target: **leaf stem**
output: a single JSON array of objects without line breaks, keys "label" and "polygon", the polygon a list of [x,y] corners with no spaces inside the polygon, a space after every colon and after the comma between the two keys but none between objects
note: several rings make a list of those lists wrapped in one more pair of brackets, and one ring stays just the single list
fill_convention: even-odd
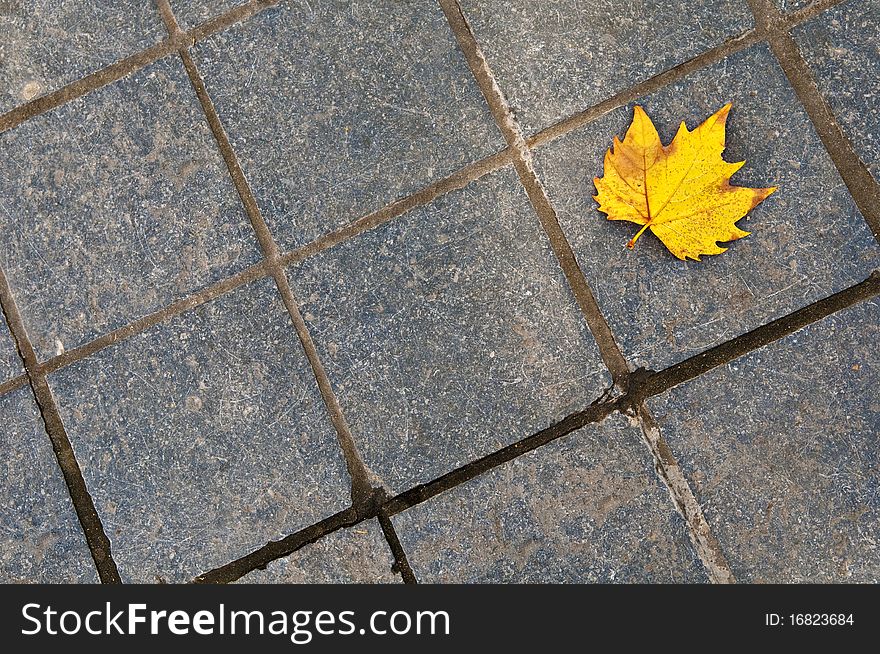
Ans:
[{"label": "leaf stem", "polygon": [[632,239],[628,242],[626,247],[629,249],[633,249],[636,243],[636,242],[649,226],[650,225],[646,223]]}]

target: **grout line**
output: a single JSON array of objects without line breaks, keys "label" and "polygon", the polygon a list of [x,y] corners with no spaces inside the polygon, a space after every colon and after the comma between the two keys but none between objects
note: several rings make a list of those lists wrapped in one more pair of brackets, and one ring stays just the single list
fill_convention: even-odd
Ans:
[{"label": "grout line", "polygon": [[14,391],[28,384],[28,378],[27,374],[21,374],[0,384],[0,397],[7,393]]},{"label": "grout line", "polygon": [[429,482],[415,486],[391,498],[382,507],[389,517],[420,504],[445,491],[449,490],[538,448],[563,437],[589,424],[601,422],[616,409],[616,402],[598,400],[586,409],[569,415],[557,423],[512,444],[461,466]]},{"label": "grout line", "polygon": [[384,509],[380,509],[377,516],[381,528],[395,561],[393,570],[401,574],[404,583],[412,585],[418,584],[418,581],[409,562],[405,551],[400,541],[389,515]]},{"label": "grout line", "polygon": [[[248,3],[234,8],[209,21],[129,56],[61,87],[56,90],[10,110],[0,116],[0,133],[13,129],[24,122],[116,81],[178,51],[247,19],[254,15],[277,5],[279,0],[252,0]],[[166,16],[163,12],[163,20],[168,24]],[[156,0],[158,6],[164,1]],[[164,11],[160,6],[160,14]]]},{"label": "grout line", "polygon": [[633,385],[632,393],[633,403],[641,403],[645,398],[665,392],[673,387],[690,380],[769,344],[839,311],[880,295],[880,271],[875,271],[862,282],[804,307],[721,344],[690,357],[659,372],[644,371],[640,382]]},{"label": "grout line", "polygon": [[781,16],[781,19],[786,25],[789,28],[811,19],[820,14],[846,1],[847,0],[818,0],[802,8]]},{"label": "grout line", "polygon": [[302,547],[336,530],[352,526],[364,520],[383,515],[388,518],[510,461],[539,447],[562,437],[588,424],[599,422],[615,410],[615,402],[596,402],[585,410],[569,415],[558,423],[504,448],[466,464],[430,482],[416,486],[387,500],[384,489],[377,489],[368,503],[362,504],[359,510],[351,508],[293,534],[279,541],[273,541],[243,557],[200,575],[195,579],[195,583],[229,583],[257,568],[264,568],[269,562],[290,554]]},{"label": "grout line", "polygon": [[[33,116],[42,113],[104,85],[110,83],[135,70],[171,53],[176,49],[189,45],[195,40],[201,39],[215,32],[227,28],[235,23],[248,17],[261,10],[274,5],[275,2],[256,1],[251,0],[250,4],[235,9],[209,22],[190,30],[188,39],[178,42],[173,39],[169,40],[110,66],[102,70],[70,84],[55,92],[37,99],[27,104],[10,111],[0,117],[0,132],[15,126]],[[397,216],[416,206],[429,202],[438,195],[463,186],[482,175],[508,163],[513,157],[513,152],[519,154],[523,151],[522,147],[514,147],[518,144],[513,144],[514,148],[510,148],[484,160],[484,162],[493,161],[482,173],[473,168],[481,163],[473,164],[445,179],[432,185],[428,188],[437,187],[430,193],[426,193],[427,189],[423,189],[412,196],[399,201],[383,209],[362,218],[330,235],[323,237],[314,243],[286,254],[283,259],[278,259],[277,264],[284,265],[301,260],[362,232]],[[53,404],[55,399],[51,397],[51,391],[45,383],[45,374],[93,353],[98,350],[140,331],[171,316],[208,301],[254,279],[260,278],[272,273],[274,277],[276,272],[267,270],[267,264],[259,264],[231,278],[222,281],[194,295],[183,299],[149,316],[109,334],[99,338],[92,342],[58,357],[51,359],[41,366],[37,363],[34,364],[34,370],[38,371],[37,374],[43,376],[43,382]],[[597,118],[602,113],[596,113],[597,109],[610,102],[615,101],[627,102],[621,99],[624,92],[600,104],[562,122],[557,125],[564,123],[571,126],[568,130],[562,131],[557,134],[549,135],[549,130],[553,130],[558,126],[553,126],[531,137],[528,145],[541,145],[555,138],[568,131]],[[818,2],[783,19],[785,23],[792,25],[808,19],[829,7],[839,4],[840,0],[827,0],[829,1]],[[705,61],[702,65],[707,65],[720,58],[761,40],[756,34],[749,33],[739,38],[746,40],[752,39],[749,43],[733,45],[724,44],[718,48],[728,47],[729,50],[713,59]],[[810,310],[825,301],[818,302],[799,311],[804,312],[803,317],[805,321],[802,325],[821,318],[859,300],[854,300],[848,304],[843,304],[824,313],[820,311],[816,312],[817,317],[810,319],[806,317]],[[0,394],[21,386],[30,378],[24,375],[0,385]],[[670,387],[686,379],[670,383],[668,374],[665,382],[661,378],[666,371],[652,375],[654,388],[659,388],[666,384]],[[666,84],[679,76],[689,73],[691,69],[684,69],[690,62],[685,63],[657,77],[669,74],[673,71],[678,72],[667,79]],[[709,352],[737,343],[754,332],[758,332],[761,328],[714,348]],[[763,345],[754,345],[750,347],[748,345],[742,352],[730,358],[734,358]],[[451,183],[447,186],[440,186],[445,182],[453,180],[457,175],[461,175],[459,182]],[[502,108],[506,107],[503,96],[497,91],[502,104]],[[681,363],[686,363],[702,356],[703,353]],[[120,73],[125,65],[131,66],[130,70]],[[466,172],[469,168],[474,176],[472,180]],[[422,200],[411,202],[416,196],[422,196]],[[540,181],[535,177],[540,192],[544,191],[540,187]],[[864,285],[876,277],[876,273],[864,283]],[[518,173],[524,164],[519,160]],[[878,293],[876,291],[864,297],[872,297]],[[654,390],[648,394],[655,394],[664,390]],[[735,347],[729,347],[730,351],[740,351]],[[699,372],[686,378],[688,379],[692,377],[703,373]],[[445,3],[441,0],[441,4],[454,4],[457,8],[457,3]],[[78,351],[81,356],[70,356]],[[155,53],[160,50],[164,50],[160,56]],[[785,333],[793,331],[801,327],[796,327]],[[692,69],[697,69],[700,65],[694,65]],[[703,55],[690,61],[699,60]],[[611,107],[602,112],[606,112],[615,107]],[[493,79],[492,82],[495,90],[497,90]],[[638,89],[642,85],[638,85],[633,89]],[[590,113],[586,120],[582,118]],[[394,498],[391,502],[396,502],[398,498]],[[522,135],[517,137],[522,142]],[[716,366],[710,365],[706,370]],[[404,205],[397,208],[392,208],[402,204]],[[776,339],[771,337],[767,342]],[[780,321],[774,321],[769,326]],[[144,61],[138,65],[137,61]],[[642,84],[647,85],[650,80]],[[94,346],[100,342],[101,346]],[[721,365],[723,361],[715,365]],[[477,54],[482,57],[478,50]],[[473,476],[481,473],[477,472]]]},{"label": "grout line", "polygon": [[[351,431],[319,356],[317,349],[300,312],[299,307],[280,259],[280,252],[264,219],[197,66],[186,48],[180,48],[179,53],[234,184],[250,221],[264,256],[264,265],[274,280],[313,372],[330,419],[336,431],[351,480],[351,501],[356,505],[370,497],[372,490],[369,474],[359,453]],[[178,33],[179,29],[167,0],[158,0],[172,35]]]},{"label": "grout line", "polygon": [[172,9],[169,0],[155,0],[155,3],[160,14],[167,31],[172,39],[179,37],[182,31],[180,28]]},{"label": "grout line", "polygon": [[[439,0],[474,76],[509,146],[515,149],[519,156],[515,163],[521,181],[541,222],[597,343],[603,359],[611,374],[616,387],[624,388],[629,393],[631,380],[627,363],[616,342],[559,224],[555,210],[534,168],[531,150],[497,83],[457,0]],[[657,473],[666,485],[674,503],[685,519],[691,539],[711,580],[717,583],[731,583],[735,581],[716,539],[712,535],[689,484],[647,410],[640,406],[637,412],[646,443],[654,459]],[[677,77],[757,41],[764,32],[757,18],[760,28],[724,44],[710,53],[648,80],[641,89],[646,92],[665,84]],[[625,93],[599,107],[607,111],[618,101],[627,99]],[[601,113],[588,111],[579,120],[596,118]],[[547,137],[560,134],[564,129],[557,125],[555,131],[545,133]],[[563,128],[570,129],[579,123],[575,120],[566,123]]]},{"label": "grout line", "polygon": [[[527,138],[528,147],[537,148],[547,144],[598,119],[616,109],[630,103],[696,71],[711,65],[729,56],[767,39],[765,31],[760,26],[729,39],[721,44],[616,94],[592,106],[565,118],[550,126],[535,133]],[[821,0],[781,18],[787,27],[792,27],[806,21],[846,0]]]},{"label": "grout line", "polygon": [[34,117],[45,113],[102,87],[117,81],[125,76],[175,52],[179,44],[173,39],[167,39],[147,49],[119,61],[62,87],[55,91],[39,97],[0,115],[0,133],[7,131]]},{"label": "grout line", "polygon": [[[280,0],[251,0],[246,4],[238,6],[218,16],[188,30],[184,41],[166,40],[65,85],[55,91],[12,109],[0,116],[0,133],[13,128],[28,120],[122,78],[127,75],[171,54],[182,46],[190,46],[266,10],[277,6]],[[623,98],[626,90],[615,96],[620,102],[598,113],[594,113],[603,103],[562,121],[556,125],[529,137],[529,147],[539,146],[591,121],[604,113],[630,101],[644,92],[639,93],[628,100]],[[782,18],[789,27],[804,22],[845,0],[821,0]],[[740,48],[733,48],[725,54],[730,54]],[[677,70],[682,66],[686,66],[687,62],[672,69]],[[708,66],[714,59],[703,63]],[[677,79],[677,74],[667,81]],[[690,70],[678,72],[684,74]]]},{"label": "grout line", "polygon": [[240,5],[208,21],[189,30],[188,33],[194,42],[199,42],[216,33],[227,29],[267,9],[273,8],[279,4],[280,0],[251,0],[246,4]]},{"label": "grout line", "polygon": [[104,349],[145,331],[149,328],[172,318],[188,310],[192,309],[233,291],[240,287],[269,275],[263,262],[251,266],[231,276],[202,289],[195,293],[172,303],[158,310],[84,344],[53,357],[38,365],[38,370],[44,374],[49,374],[86,358]]},{"label": "grout line", "polygon": [[[570,414],[557,423],[508,446],[465,464],[429,482],[415,486],[389,499],[382,488],[375,491],[371,502],[358,509],[349,509],[278,541],[271,542],[245,556],[197,577],[195,582],[228,583],[257,568],[263,568],[274,559],[286,556],[334,531],[377,516],[380,512],[390,518],[525,454],[565,436],[587,425],[600,422],[616,411],[638,417],[644,438],[652,454],[658,474],[669,490],[674,504],[684,517],[699,556],[712,580],[721,583],[731,583],[735,580],[691,490],[675,458],[644,403],[647,398],[660,394],[710,369],[752,352],[832,314],[880,295],[880,272],[876,272],[862,282],[707,351],[693,356],[658,373],[641,369],[634,372],[630,389],[615,399],[607,398],[611,389],[584,410]],[[683,369],[690,372],[683,376],[674,371]],[[705,368],[706,358],[714,364]],[[717,350],[718,356],[710,355]]]},{"label": "grout line", "polygon": [[807,64],[801,55],[798,46],[788,31],[789,22],[784,20],[772,0],[747,0],[760,30],[767,32],[771,48],[824,145],[863,217],[878,242],[880,242],[880,186],[857,154],[851,142],[839,125],[829,105],[818,88]]},{"label": "grout line", "polygon": [[76,513],[84,532],[85,538],[102,583],[122,583],[111,552],[111,545],[91,497],[64,426],[58,406],[44,374],[38,370],[38,360],[4,271],[0,268],[0,305],[26,370],[28,379],[48,436],[65,480]]},{"label": "grout line", "polygon": [[257,569],[265,569],[268,564],[275,560],[291,554],[305,546],[315,542],[326,535],[343,528],[350,527],[366,519],[351,507],[310,526],[296,532],[278,541],[273,541],[245,556],[195,577],[194,583],[217,584],[230,583]]},{"label": "grout line", "polygon": [[396,201],[374,212],[364,216],[335,230],[306,245],[281,255],[280,262],[285,266],[298,263],[369,230],[382,225],[414,209],[428,204],[440,196],[452,191],[461,189],[472,182],[513,162],[514,154],[511,148],[507,148],[501,151],[466,166],[458,171],[423,188],[411,195]]},{"label": "grout line", "polygon": [[[832,314],[880,295],[880,272],[875,272],[865,281],[707,351],[696,355],[659,373],[642,370],[633,372],[629,390],[615,399],[608,398],[611,388],[584,410],[569,415],[557,423],[510,445],[461,466],[429,482],[415,486],[389,499],[381,489],[374,492],[373,505],[362,505],[359,511],[350,509],[293,534],[280,541],[272,542],[247,555],[198,577],[197,582],[226,583],[283,556],[336,530],[382,514],[391,517],[590,424],[601,422],[615,411],[629,415],[636,414],[661,479],[666,484],[675,505],[687,522],[691,539],[712,580],[719,583],[731,583],[735,581],[718,544],[712,535],[686,479],[652,416],[644,406],[645,400],[699,375],[707,370],[752,352]],[[705,355],[715,350],[722,351],[718,357]],[[674,371],[683,369],[691,372],[682,376]],[[707,359],[715,364],[705,367]]]},{"label": "grout line", "polygon": [[672,451],[652,415],[643,403],[637,407],[636,413],[644,441],[651,452],[654,459],[656,473],[666,487],[675,506],[686,522],[690,539],[712,583],[723,584],[737,583],[719,543],[713,535],[694,494]]},{"label": "grout line", "polygon": [[664,87],[691,73],[711,65],[730,55],[752,46],[763,39],[757,30],[750,30],[694,57],[624,90],[596,104],[570,116],[528,137],[527,144],[529,148],[536,148],[547,144],[598,119],[616,109]]},{"label": "grout line", "polygon": [[[445,193],[462,188],[473,181],[510,163],[513,155],[509,148],[469,165],[447,177],[437,181],[409,196],[401,199],[377,211],[362,217],[304,246],[280,255],[279,264],[285,266],[297,263],[392,220],[415,208],[429,203]],[[38,364],[37,370],[46,375],[73,364],[102,350],[125,340],[182,313],[218,298],[256,280],[272,275],[264,261],[249,267],[119,328]],[[27,377],[23,375],[0,384],[0,396],[17,388],[26,382]]]},{"label": "grout line", "polygon": [[578,264],[574,254],[558,222],[556,213],[532,165],[531,153],[483,54],[457,0],[438,0],[442,9],[494,118],[508,145],[516,154],[514,164],[521,182],[530,200],[583,315],[598,345],[600,353],[616,384],[624,385],[629,373],[628,367],[599,308],[594,296]]},{"label": "grout line", "polygon": [[300,312],[288,280],[280,265],[275,275],[275,280],[312,369],[331,421],[337,433],[348,471],[352,481],[351,492],[352,503],[356,505],[365,501],[372,493],[369,473],[360,455],[352,434],[319,356],[317,349]]}]

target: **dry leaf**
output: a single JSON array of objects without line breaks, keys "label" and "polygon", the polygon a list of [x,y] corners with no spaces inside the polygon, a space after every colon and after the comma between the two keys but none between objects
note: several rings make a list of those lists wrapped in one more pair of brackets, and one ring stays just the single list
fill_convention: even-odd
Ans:
[{"label": "dry leaf", "polygon": [[729,102],[692,132],[682,123],[672,142],[664,147],[652,122],[640,106],[636,106],[633,120],[622,143],[615,135],[613,146],[605,155],[603,177],[594,180],[598,193],[594,197],[609,220],[626,220],[643,226],[627,245],[631,249],[648,227],[676,257],[683,260],[690,258],[699,261],[702,254],[719,254],[727,250],[716,243],[739,239],[749,234],[734,224],[774,191],[776,187],[757,189],[732,186],[729,182],[731,176],[746,163],[727,163],[720,157],[725,147],[725,122],[731,107]]}]

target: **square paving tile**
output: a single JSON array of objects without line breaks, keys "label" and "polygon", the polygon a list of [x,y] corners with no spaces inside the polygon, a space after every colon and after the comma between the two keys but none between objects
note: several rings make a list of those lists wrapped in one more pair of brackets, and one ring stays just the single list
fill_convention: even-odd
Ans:
[{"label": "square paving tile", "polygon": [[285,249],[298,246],[412,192],[466,164],[503,148],[504,143],[436,1],[356,0],[350,3],[286,2],[197,45],[194,51],[210,92],[262,210],[276,238]]},{"label": "square paving tile", "polygon": [[276,583],[297,584],[321,583],[326,584],[356,583],[360,584],[383,583],[401,583],[400,575],[392,571],[394,559],[377,520],[369,520],[348,529],[342,529],[332,533],[288,556],[270,563],[265,570],[256,570],[240,579],[240,583],[272,584]]},{"label": "square paving tile", "polygon": [[115,561],[126,581],[184,581],[343,509],[350,503],[350,483],[337,440],[317,389],[315,379],[272,281],[264,278],[49,376],[84,476],[112,543]]},{"label": "square paving tile", "polygon": [[812,70],[817,83],[858,153],[876,178],[880,181],[880,114],[877,110],[880,98],[880,0],[853,0],[821,14],[811,21],[796,28],[792,33]]},{"label": "square paving tile", "polygon": [[733,184],[758,187],[779,186],[779,190],[737,224],[752,235],[731,244],[727,252],[695,262],[679,262],[652,234],[646,234],[631,252],[624,247],[639,227],[623,221],[611,222],[595,208],[593,178],[602,174],[602,159],[614,135],[623,135],[633,116],[632,106],[624,107],[536,151],[536,164],[580,264],[629,362],[659,369],[864,279],[880,262],[880,250],[770,51],[763,45],[743,51],[638,101],[652,118],[664,142],[668,144],[682,119],[693,128],[730,100],[734,106],[728,119],[726,161],[747,161],[746,166],[733,177]]},{"label": "square paving tile", "polygon": [[131,2],[127,0],[104,0],[97,2],[82,0],[4,0],[0,2],[0,95],[0,114],[5,112],[138,52],[162,40],[167,34],[160,16],[152,2]]},{"label": "square paving tile", "polygon": [[96,337],[259,260],[256,242],[180,60],[170,57],[0,135],[0,197],[0,256],[38,354],[44,359]]},{"label": "square paving tile", "polygon": [[736,0],[637,1],[633,2],[564,0],[537,2],[530,0],[462,0],[462,7],[493,72],[526,133],[535,132],[690,58],[750,28],[753,18],[745,1]]},{"label": "square paving tile", "polygon": [[610,384],[594,344],[513,169],[507,168],[304,262],[290,272],[311,331],[366,464],[396,491],[424,482],[541,429],[575,410],[583,409]]},{"label": "square paving tile", "polygon": [[739,582],[880,582],[880,456],[876,445],[880,427],[880,403],[876,390],[880,384],[880,302],[876,300],[844,311],[650,401],[665,437],[674,451]]},{"label": "square paving tile", "polygon": [[98,577],[64,480],[29,387],[24,387],[0,397],[0,446],[4,468],[0,480],[0,495],[3,499],[0,511],[0,583],[97,583]]},{"label": "square paving tile", "polygon": [[0,311],[0,383],[16,376],[24,371],[21,359],[18,354],[14,341],[10,333],[2,311]]},{"label": "square paving tile", "polygon": [[707,581],[705,572],[688,539],[683,519],[676,513],[668,493],[654,473],[652,460],[639,434],[618,414],[598,426],[590,426],[534,451],[392,518],[417,579],[429,583],[678,583]]}]

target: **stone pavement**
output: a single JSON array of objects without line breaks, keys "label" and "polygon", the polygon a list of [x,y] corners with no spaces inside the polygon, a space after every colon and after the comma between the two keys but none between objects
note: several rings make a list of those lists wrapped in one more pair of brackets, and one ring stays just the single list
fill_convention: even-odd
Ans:
[{"label": "stone pavement", "polygon": [[[32,582],[801,582],[880,582],[880,121],[880,0],[634,0],[335,0],[107,1],[0,0],[0,443],[6,470],[0,482],[0,580]],[[642,104],[668,141],[681,120],[696,124],[731,100],[726,159],[749,162],[734,182],[781,189],[739,223],[752,235],[702,262],[679,262],[649,235],[626,251],[633,225],[606,221],[592,199],[604,152]]]}]

